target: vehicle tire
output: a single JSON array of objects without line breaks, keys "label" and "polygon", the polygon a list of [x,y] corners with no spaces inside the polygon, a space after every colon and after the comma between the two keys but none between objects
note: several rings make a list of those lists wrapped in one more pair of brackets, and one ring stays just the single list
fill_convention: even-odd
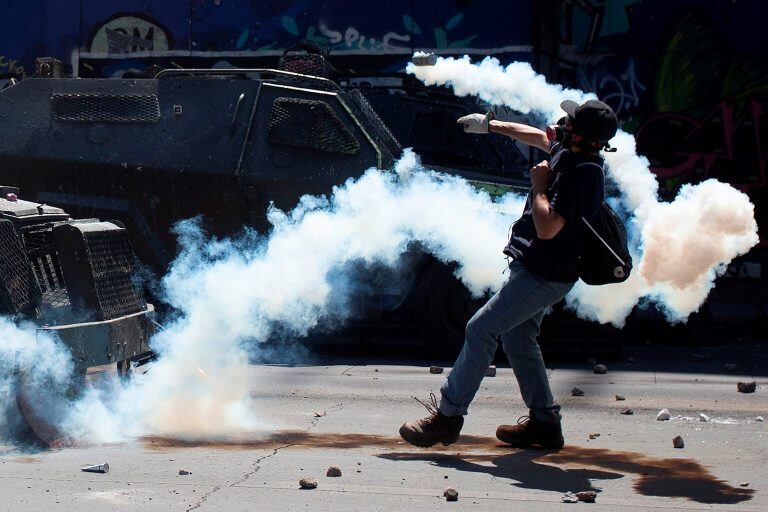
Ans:
[{"label": "vehicle tire", "polygon": [[432,262],[424,269],[417,283],[414,296],[414,310],[419,329],[434,354],[438,357],[454,361],[464,344],[464,334],[467,322],[484,303],[483,299],[473,299],[469,291],[453,274],[454,267],[437,262]]}]

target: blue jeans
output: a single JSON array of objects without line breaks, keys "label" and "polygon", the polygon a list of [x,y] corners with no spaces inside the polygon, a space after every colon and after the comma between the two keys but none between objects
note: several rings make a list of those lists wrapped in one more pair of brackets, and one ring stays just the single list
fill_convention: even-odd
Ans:
[{"label": "blue jeans", "polygon": [[464,345],[453,368],[442,387],[439,411],[446,416],[466,415],[469,405],[478,390],[487,368],[492,362],[500,339],[517,379],[523,400],[536,418],[544,422],[555,423],[560,421],[560,406],[554,403],[540,349],[536,339],[545,310],[562,299],[575,284],[549,281],[528,270],[523,264],[515,261],[510,266],[510,276],[502,287],[467,323]]}]

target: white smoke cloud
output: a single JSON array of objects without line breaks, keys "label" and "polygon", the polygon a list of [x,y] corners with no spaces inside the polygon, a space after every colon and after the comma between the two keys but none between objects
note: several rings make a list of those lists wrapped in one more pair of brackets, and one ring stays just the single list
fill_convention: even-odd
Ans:
[{"label": "white smoke cloud", "polygon": [[[620,130],[610,143],[618,151],[605,154],[609,177],[619,186],[621,206],[631,215],[628,220],[635,269],[627,282],[593,288],[580,281],[566,299],[580,316],[621,326],[637,302],[648,300],[660,305],[670,321],[683,321],[703,304],[717,277],[732,259],[745,253],[759,241],[753,207],[747,196],[727,184],[712,180],[683,187],[672,203],[658,201],[658,184],[645,157],[636,154],[634,136]],[[476,64],[465,56],[459,59],[438,57],[434,66],[407,65],[407,70],[428,85],[448,85],[460,96],[476,95],[490,104],[508,106],[525,114],[535,112],[554,122],[564,114],[558,105],[566,99],[582,102],[595,96],[546,82],[545,76],[535,73],[529,63],[515,62],[503,68],[496,58],[487,58]]]},{"label": "white smoke cloud", "polygon": [[55,337],[37,329],[33,323],[17,322],[5,317],[0,317],[0,440],[13,434],[13,430],[19,426],[16,405],[16,397],[22,379],[27,392],[34,394],[42,388],[53,394],[68,384],[72,368],[72,363],[68,351]]},{"label": "white smoke cloud", "polygon": [[165,435],[180,438],[231,438],[271,426],[261,422],[243,372],[237,370],[247,359],[244,344],[266,340],[275,327],[303,336],[331,311],[328,306],[340,302],[330,295],[350,289],[337,283],[351,262],[394,265],[410,243],[417,242],[443,261],[458,262],[457,275],[475,295],[501,287],[506,262],[501,251],[510,224],[522,212],[523,198],[509,195],[497,202],[462,179],[422,170],[414,153],[406,149],[394,173],[373,169],[335,189],[330,197],[305,196],[290,213],[272,209],[268,217],[274,227],[267,237],[246,236],[242,241],[207,240],[195,222],[186,222],[178,229],[184,249],[163,281],[167,299],[179,312],[178,318],[157,334],[152,344],[161,356],[146,375],[110,396],[103,391],[91,393],[79,403],[68,429],[76,437],[111,442],[116,433]]}]

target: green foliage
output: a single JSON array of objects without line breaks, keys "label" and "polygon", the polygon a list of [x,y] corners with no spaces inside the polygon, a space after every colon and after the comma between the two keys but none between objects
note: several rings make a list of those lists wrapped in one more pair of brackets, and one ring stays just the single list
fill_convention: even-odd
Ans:
[{"label": "green foliage", "polygon": [[421,34],[421,29],[412,17],[406,14],[404,14],[402,18],[405,29],[409,32],[417,35]]},{"label": "green foliage", "polygon": [[447,21],[445,29],[450,30],[460,23],[463,18],[464,14],[461,12],[458,13],[451,18]]}]

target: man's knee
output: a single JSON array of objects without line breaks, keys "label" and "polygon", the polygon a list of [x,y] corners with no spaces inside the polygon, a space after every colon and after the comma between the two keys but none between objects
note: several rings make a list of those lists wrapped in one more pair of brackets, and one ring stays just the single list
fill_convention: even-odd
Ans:
[{"label": "man's knee", "polygon": [[496,346],[496,336],[483,320],[481,316],[475,316],[470,319],[466,326],[465,333],[466,343],[473,345],[491,345]]}]

